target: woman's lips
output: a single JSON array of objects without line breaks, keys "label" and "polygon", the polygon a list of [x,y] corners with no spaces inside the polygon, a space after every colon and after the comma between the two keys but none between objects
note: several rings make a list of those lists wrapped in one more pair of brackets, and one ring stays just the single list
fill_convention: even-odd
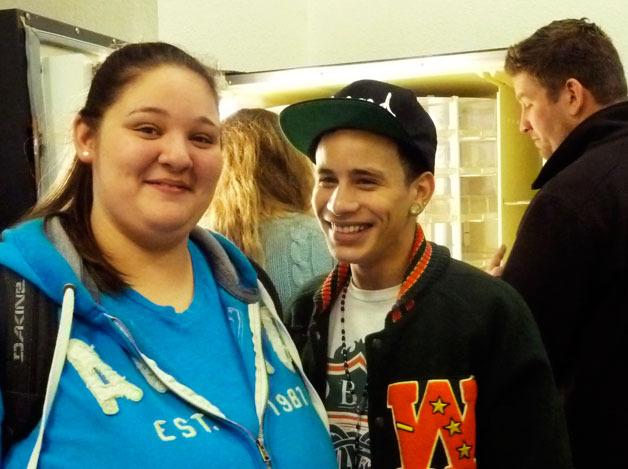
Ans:
[{"label": "woman's lips", "polygon": [[146,182],[160,191],[171,193],[180,193],[190,191],[190,187],[184,181],[165,180],[150,180]]}]

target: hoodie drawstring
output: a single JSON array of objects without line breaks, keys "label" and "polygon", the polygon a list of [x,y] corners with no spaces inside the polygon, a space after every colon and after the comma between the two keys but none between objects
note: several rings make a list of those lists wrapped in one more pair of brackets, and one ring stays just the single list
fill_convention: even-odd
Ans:
[{"label": "hoodie drawstring", "polygon": [[29,469],[36,469],[38,462],[46,424],[56,393],[66,359],[67,350],[69,342],[75,303],[75,287],[70,284],[64,285],[64,292],[55,347],[47,383],[44,404],[39,429],[38,436],[29,460],[27,467]]}]

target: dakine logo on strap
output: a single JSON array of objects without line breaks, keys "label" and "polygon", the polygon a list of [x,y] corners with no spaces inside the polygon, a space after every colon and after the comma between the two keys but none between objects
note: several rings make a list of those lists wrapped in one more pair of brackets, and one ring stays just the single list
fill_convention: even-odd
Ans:
[{"label": "dakine logo on strap", "polygon": [[13,353],[13,360],[23,362],[24,360],[24,347],[25,343],[24,338],[24,310],[26,298],[26,283],[24,279],[15,283],[14,321],[13,336],[14,334]]}]

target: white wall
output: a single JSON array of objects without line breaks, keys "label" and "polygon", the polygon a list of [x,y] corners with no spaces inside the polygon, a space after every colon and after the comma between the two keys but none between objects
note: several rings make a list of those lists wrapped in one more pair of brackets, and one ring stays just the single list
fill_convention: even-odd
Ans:
[{"label": "white wall", "polygon": [[27,11],[42,16],[130,42],[150,40],[156,40],[158,36],[157,0],[15,0],[0,0],[0,9],[10,9],[15,8]]},{"label": "white wall", "polygon": [[587,0],[499,0],[192,0],[158,0],[159,38],[186,47],[190,52],[216,58],[221,69],[253,71],[426,55],[506,47],[526,37],[539,27],[554,19],[586,16],[600,25],[613,39],[628,69],[628,30],[625,26],[627,3],[623,0],[606,0],[602,2]]},{"label": "white wall", "polygon": [[606,0],[602,2],[587,0],[500,0],[172,0],[0,0],[0,9],[17,8],[128,41],[153,40],[159,38],[179,45],[226,70],[254,71],[427,55],[505,47],[527,36],[539,27],[557,18],[586,16],[599,24],[613,39],[628,70],[628,29],[624,27],[627,6],[625,0]]},{"label": "white wall", "polygon": [[302,0],[158,0],[159,35],[160,39],[183,47],[207,62],[224,70],[248,71],[290,67],[304,64],[304,54],[306,50],[307,27],[308,19],[307,4]]}]

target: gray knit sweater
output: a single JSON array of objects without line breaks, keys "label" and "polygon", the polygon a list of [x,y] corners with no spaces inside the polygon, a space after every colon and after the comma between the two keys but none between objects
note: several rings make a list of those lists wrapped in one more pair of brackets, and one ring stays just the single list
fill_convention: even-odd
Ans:
[{"label": "gray knit sweater", "polygon": [[327,248],[323,234],[315,218],[309,215],[300,213],[292,213],[264,221],[260,227],[260,238],[265,255],[265,263],[264,267],[276,287],[285,313],[290,298],[307,282],[317,276],[329,273],[334,266],[334,262]]}]

